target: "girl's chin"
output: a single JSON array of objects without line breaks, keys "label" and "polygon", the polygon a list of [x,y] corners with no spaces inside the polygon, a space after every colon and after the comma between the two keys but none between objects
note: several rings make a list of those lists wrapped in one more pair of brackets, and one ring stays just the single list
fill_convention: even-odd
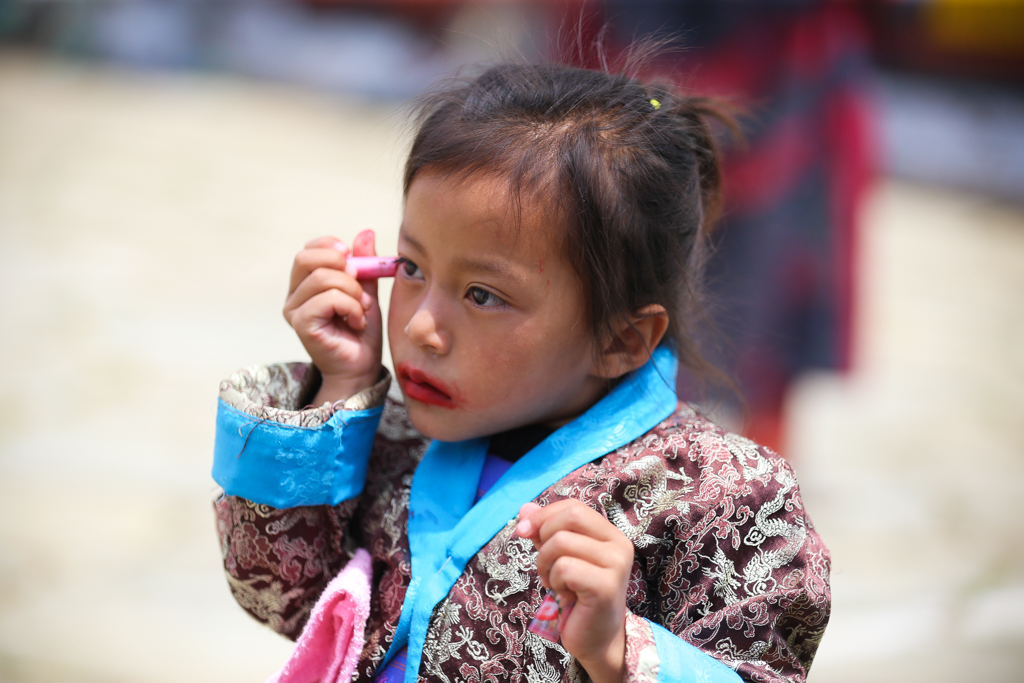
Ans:
[{"label": "girl's chin", "polygon": [[410,420],[417,431],[429,439],[448,442],[462,441],[492,435],[494,431],[476,423],[463,413],[458,413],[445,409],[421,403],[406,397],[406,407]]}]

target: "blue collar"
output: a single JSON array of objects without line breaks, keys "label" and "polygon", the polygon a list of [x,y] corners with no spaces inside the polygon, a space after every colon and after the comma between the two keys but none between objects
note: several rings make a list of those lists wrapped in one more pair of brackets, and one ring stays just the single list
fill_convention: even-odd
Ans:
[{"label": "blue collar", "polygon": [[447,596],[469,562],[502,528],[517,516],[519,508],[576,469],[639,438],[673,413],[677,404],[675,385],[678,362],[673,352],[660,346],[649,361],[618,384],[615,388],[582,415],[557,430],[515,463],[492,487],[478,503],[472,504],[487,451],[488,438],[456,442],[432,442],[415,472],[411,490],[408,516],[412,579],[406,593],[396,633],[382,667],[407,643],[406,683],[414,683],[418,673],[428,624],[434,607]]}]

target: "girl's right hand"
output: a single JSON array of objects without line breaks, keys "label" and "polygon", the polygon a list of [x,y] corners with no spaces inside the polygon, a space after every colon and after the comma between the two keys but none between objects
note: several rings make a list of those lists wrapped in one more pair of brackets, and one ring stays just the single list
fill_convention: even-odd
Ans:
[{"label": "girl's right hand", "polygon": [[[376,383],[381,372],[382,338],[382,320],[377,298],[377,280],[357,281],[352,270],[346,270],[349,248],[335,237],[326,236],[310,241],[296,256],[293,264],[288,295],[283,312],[285,318],[295,331],[322,376],[322,384],[312,404],[316,405],[343,400]],[[354,241],[351,255],[368,256],[375,254],[374,232],[367,230],[358,234]]]}]

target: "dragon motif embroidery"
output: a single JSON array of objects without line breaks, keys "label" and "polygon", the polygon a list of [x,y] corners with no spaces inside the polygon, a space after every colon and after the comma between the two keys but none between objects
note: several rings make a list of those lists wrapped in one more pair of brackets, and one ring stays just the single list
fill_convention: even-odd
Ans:
[{"label": "dragon motif embroidery", "polygon": [[796,481],[789,469],[781,469],[775,478],[781,486],[775,497],[759,509],[754,517],[754,527],[744,536],[744,543],[751,546],[760,547],[771,537],[780,537],[785,540],[785,545],[781,548],[769,550],[759,550],[746,566],[744,571],[745,587],[748,593],[753,595],[765,593],[775,584],[774,571],[788,564],[796,555],[803,545],[807,535],[807,530],[800,517],[796,518],[798,523],[789,523],[781,519],[769,519],[784,507],[788,494],[796,487]]},{"label": "dragon motif embroidery", "polygon": [[[484,593],[498,605],[504,605],[507,597],[521,592],[531,585],[531,572],[536,568],[536,551],[529,540],[513,536],[517,518],[510,521],[481,552],[481,564],[489,577],[484,586]],[[508,585],[502,590],[490,586],[502,581]],[[498,559],[502,555],[507,559],[504,563]]]},{"label": "dragon motif embroidery", "polygon": [[674,542],[671,538],[658,538],[646,533],[651,521],[659,514],[674,509],[683,515],[687,514],[689,504],[680,498],[690,491],[689,487],[669,491],[668,480],[674,480],[689,484],[692,480],[684,474],[669,471],[661,458],[652,455],[643,457],[622,467],[622,474],[631,474],[639,470],[640,474],[636,483],[626,487],[623,494],[626,500],[633,503],[633,511],[638,523],[632,525],[622,507],[607,493],[600,494],[599,499],[610,521],[639,548],[645,548],[653,544],[670,544]]}]

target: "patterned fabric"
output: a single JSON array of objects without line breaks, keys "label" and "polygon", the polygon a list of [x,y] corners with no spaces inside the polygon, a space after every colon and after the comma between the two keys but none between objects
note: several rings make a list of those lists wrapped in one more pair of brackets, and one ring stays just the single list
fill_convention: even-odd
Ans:
[{"label": "patterned fabric", "polygon": [[652,629],[650,622],[631,613],[627,613],[625,626],[626,632],[626,676],[623,683],[657,683],[659,659]]},{"label": "patterned fabric", "polygon": [[[723,431],[684,405],[676,413],[638,440],[573,472],[535,499],[542,506],[571,496],[601,511],[635,544],[635,562],[628,590],[627,658],[629,682],[656,680],[658,657],[648,618],[754,681],[804,681],[829,614],[828,555],[805,513],[793,473],[780,457],[741,437]],[[241,607],[275,630],[295,639],[319,593],[359,547],[367,547],[373,558],[375,589],[356,681],[372,681],[394,634],[409,579],[408,501],[413,472],[428,443],[411,426],[401,402],[389,399],[378,432],[363,494],[338,506],[276,510],[224,495],[215,504],[228,582]],[[526,631],[545,594],[536,571],[533,544],[515,534],[514,518],[471,560],[450,594],[434,609],[423,654],[420,680],[462,682],[502,680],[553,681],[586,680],[585,673],[562,647]]]},{"label": "patterned fabric", "polygon": [[310,388],[320,382],[319,371],[309,363],[284,363],[265,366],[244,367],[220,384],[220,398],[230,406],[256,418],[298,427],[315,428],[327,422],[337,409],[352,410],[364,410],[381,404],[388,390],[391,379],[387,369],[382,369],[381,377],[375,385],[347,399],[339,405],[329,403],[301,410],[300,401],[311,394]]}]

